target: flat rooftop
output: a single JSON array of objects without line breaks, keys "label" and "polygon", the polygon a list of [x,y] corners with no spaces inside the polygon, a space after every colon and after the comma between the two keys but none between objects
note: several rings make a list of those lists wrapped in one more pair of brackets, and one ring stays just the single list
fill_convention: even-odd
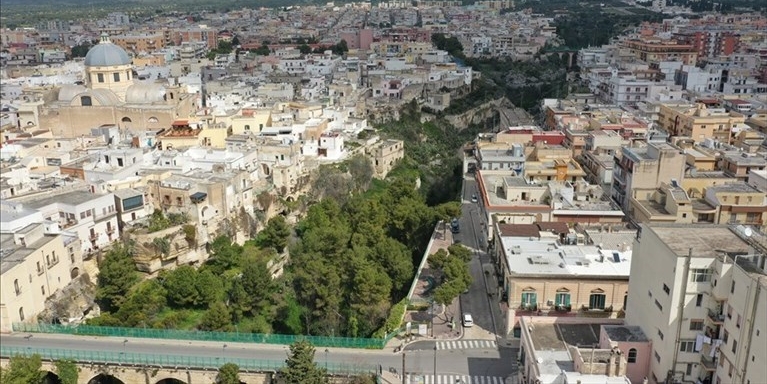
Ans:
[{"label": "flat rooftop", "polygon": [[745,182],[734,182],[730,183],[711,186],[707,189],[715,193],[720,192],[743,193],[757,193],[761,194],[763,193],[753,186],[748,184]]},{"label": "flat rooftop", "polygon": [[501,237],[500,242],[505,254],[507,264],[512,275],[537,276],[544,276],[591,277],[613,279],[629,279],[631,259],[631,250],[627,248],[613,250],[601,248],[596,245],[561,245],[555,239],[545,238],[523,237]]},{"label": "flat rooftop", "polygon": [[617,325],[602,325],[603,328],[611,341],[620,342],[647,342],[649,340],[639,326]]},{"label": "flat rooftop", "polygon": [[750,253],[751,247],[731,230],[727,226],[711,224],[712,225],[698,224],[694,226],[679,224],[642,224],[642,231],[652,231],[662,241],[679,257],[686,257],[691,248],[693,257],[716,258],[721,250],[730,253],[736,253],[741,252],[745,254]]},{"label": "flat rooftop", "polygon": [[79,205],[106,195],[100,194],[96,194],[86,191],[73,191],[54,195],[49,195],[39,199],[27,200],[23,201],[24,206],[34,209],[38,209],[55,203],[60,203],[68,205]]}]

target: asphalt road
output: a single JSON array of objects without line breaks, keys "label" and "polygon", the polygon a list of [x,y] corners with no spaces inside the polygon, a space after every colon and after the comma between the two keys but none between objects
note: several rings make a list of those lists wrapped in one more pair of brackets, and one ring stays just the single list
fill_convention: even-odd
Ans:
[{"label": "asphalt road", "polygon": [[[99,337],[45,334],[34,334],[29,338],[27,334],[18,333],[0,335],[0,344],[7,347],[21,347],[135,353],[210,357],[215,356],[249,359],[278,361],[286,359],[288,352],[287,346],[237,343],[228,343],[212,342],[197,342],[197,341]],[[508,370],[500,361],[507,361],[510,357],[503,358],[498,351],[486,350],[438,350],[437,355],[437,374],[455,374],[475,376],[505,376]],[[393,368],[400,372],[402,368],[402,353],[394,353],[390,350],[363,350],[328,348],[327,355],[324,348],[317,348],[315,358],[318,363],[338,363],[368,365],[381,365],[384,370]],[[405,351],[406,372],[430,375],[434,372],[434,350]]]},{"label": "asphalt road", "polygon": [[[471,313],[475,323],[475,327],[491,333],[494,338],[502,327],[499,308],[496,296],[490,297],[490,292],[495,295],[497,282],[493,281],[492,275],[488,276],[484,273],[484,269],[492,267],[492,262],[487,254],[487,237],[485,229],[486,224],[480,212],[482,201],[480,200],[476,203],[470,202],[473,194],[479,196],[477,184],[473,177],[465,177],[463,191],[462,216],[459,220],[460,224],[460,233],[453,236],[463,244],[473,250],[475,256],[470,263],[470,270],[473,282],[469,292],[461,295],[461,307],[463,312]],[[476,338],[475,329],[464,333],[464,338]]]}]

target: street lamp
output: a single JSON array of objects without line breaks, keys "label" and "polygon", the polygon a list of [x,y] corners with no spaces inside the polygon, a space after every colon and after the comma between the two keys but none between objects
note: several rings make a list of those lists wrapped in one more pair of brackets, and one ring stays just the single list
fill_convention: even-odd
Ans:
[{"label": "street lamp", "polygon": [[222,359],[225,359],[225,353],[227,346],[227,344],[223,344],[222,349]]},{"label": "street lamp", "polygon": [[328,365],[328,354],[329,350],[326,348],[324,352],[325,352],[325,369],[327,373]]}]

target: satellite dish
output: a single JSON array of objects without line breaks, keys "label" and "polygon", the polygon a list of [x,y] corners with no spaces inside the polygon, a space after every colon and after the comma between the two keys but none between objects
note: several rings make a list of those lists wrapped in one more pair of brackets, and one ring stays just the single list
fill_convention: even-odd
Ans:
[{"label": "satellite dish", "polygon": [[751,237],[753,233],[751,228],[748,227],[744,229],[744,235],[747,237]]}]

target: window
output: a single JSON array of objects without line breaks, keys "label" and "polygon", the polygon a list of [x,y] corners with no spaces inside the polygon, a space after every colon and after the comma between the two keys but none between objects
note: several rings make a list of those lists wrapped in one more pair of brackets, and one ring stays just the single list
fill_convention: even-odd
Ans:
[{"label": "window", "polygon": [[731,350],[734,353],[736,353],[737,347],[738,344],[736,339],[733,339],[733,344]]},{"label": "window", "polygon": [[732,281],[731,283],[731,287],[730,291],[732,295],[733,294],[735,290],[735,281]]},{"label": "window", "polygon": [[695,342],[695,340],[684,340],[680,341],[680,352],[694,352]]},{"label": "window", "polygon": [[536,292],[528,291],[524,291],[522,294],[521,302],[523,307],[526,308],[531,308],[536,306],[537,302],[537,294]]},{"label": "window", "polygon": [[696,297],[696,307],[701,307],[703,298],[703,295],[701,294],[697,294]]},{"label": "window", "polygon": [[655,303],[656,307],[661,311],[663,311],[663,307],[662,306],[656,298]]},{"label": "window", "polygon": [[16,294],[19,295],[21,292],[19,284],[18,279],[15,279],[14,282],[14,289]]},{"label": "window", "polygon": [[657,351],[654,351],[654,355],[656,360],[660,363],[661,359],[661,358]]},{"label": "window", "polygon": [[733,365],[730,363],[727,364],[729,365],[728,372],[728,376],[731,377],[732,377],[733,373]]},{"label": "window", "polygon": [[[604,293],[598,292],[597,293],[593,293],[590,295],[589,304],[589,308],[592,309],[604,309],[605,307],[606,300],[606,296]],[[595,292],[597,291],[593,291],[591,292]]]},{"label": "window", "polygon": [[687,363],[686,366],[686,375],[688,376],[692,375],[692,371],[693,365],[692,363]]},{"label": "window", "polygon": [[635,348],[631,348],[628,352],[627,361],[629,363],[636,363],[637,359],[637,351]]},{"label": "window", "polygon": [[81,96],[80,98],[81,106],[92,106],[92,100],[90,96]]},{"label": "window", "polygon": [[23,308],[24,307],[20,308],[19,309],[19,317],[21,321],[24,321],[25,319]]},{"label": "window", "polygon": [[244,128],[244,130],[250,130],[250,125],[245,125]]},{"label": "window", "polygon": [[670,293],[670,289],[664,282],[663,286],[663,290],[668,296]]},{"label": "window", "polygon": [[565,307],[570,305],[570,293],[565,290],[558,290],[555,296],[555,305],[559,307]]},{"label": "window", "polygon": [[739,328],[740,328],[741,324],[741,319],[742,321],[741,315],[737,314],[736,317],[736,327]]},{"label": "window", "polygon": [[97,75],[97,82],[100,83],[104,83],[104,75],[100,73],[98,74]]},{"label": "window", "polygon": [[45,287],[43,286],[41,286],[41,290],[43,297],[45,294]]},{"label": "window", "polygon": [[694,282],[709,282],[711,279],[711,270],[709,269],[691,269],[691,281]]},{"label": "window", "polygon": [[728,319],[732,319],[732,314],[733,310],[731,305],[729,304],[728,303],[727,312],[727,317]]},{"label": "window", "polygon": [[722,339],[724,344],[727,344],[729,340],[729,332],[726,330],[724,330],[723,337]]},{"label": "window", "polygon": [[46,265],[49,266],[51,265],[50,255],[46,255]]},{"label": "window", "polygon": [[658,335],[662,341],[664,339],[664,335],[662,331],[659,328],[657,331]]},{"label": "window", "polygon": [[690,320],[690,325],[689,329],[692,331],[699,331],[703,329],[704,321],[702,320]]},{"label": "window", "polygon": [[123,207],[123,211],[128,211],[143,206],[143,197],[142,195],[138,195],[136,196],[131,197],[124,199],[123,199],[122,203]]},{"label": "window", "polygon": [[113,81],[116,82],[120,82],[120,74],[118,73],[113,73]]}]

